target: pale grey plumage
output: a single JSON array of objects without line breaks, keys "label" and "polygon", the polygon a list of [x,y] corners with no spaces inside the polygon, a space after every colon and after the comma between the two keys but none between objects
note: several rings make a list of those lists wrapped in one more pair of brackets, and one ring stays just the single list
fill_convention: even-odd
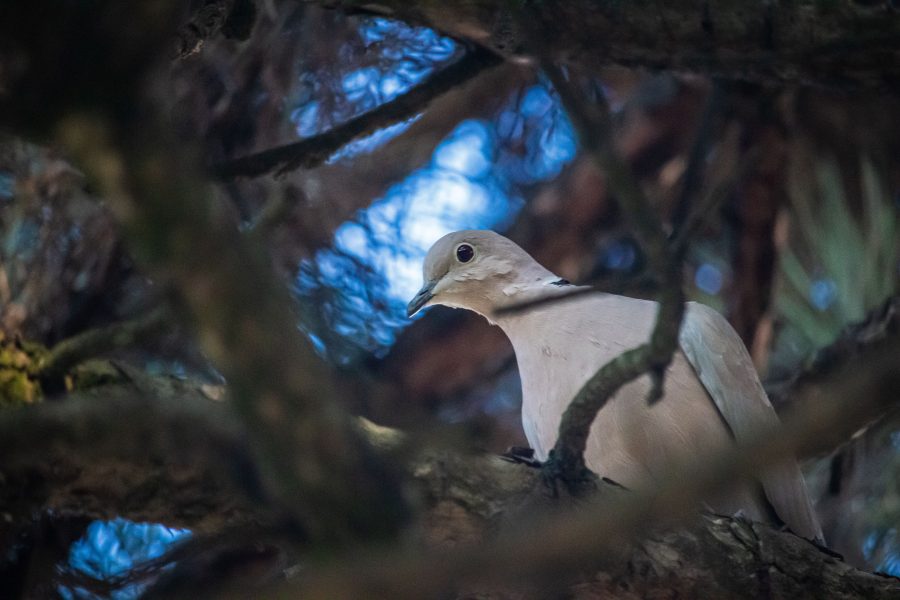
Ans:
[{"label": "pale grey plumage", "polygon": [[[544,296],[567,294],[576,287],[558,285],[559,279],[511,241],[491,231],[462,231],[446,235],[431,248],[424,263],[425,286],[410,304],[410,314],[431,303],[475,310],[503,329],[514,347],[522,381],[523,397],[522,415],[526,438],[542,460],[555,443],[561,414],[586,380],[604,363],[648,340],[659,306],[654,302],[598,293],[538,306],[526,311],[497,316],[495,309]],[[739,337],[721,315],[702,304],[688,303],[679,338],[680,344],[667,371],[664,398],[652,407],[645,401],[651,384],[646,375],[624,386],[600,412],[591,429],[584,458],[593,470],[631,488],[645,487],[664,478],[670,465],[689,458],[698,459],[735,439],[740,443],[762,428],[778,427],[778,420],[761,385],[750,358]],[[771,520],[773,509],[779,519],[802,537],[822,539],[797,462],[790,460],[767,472],[760,485],[749,482],[724,495],[706,500],[712,509],[728,514],[740,511],[757,520]],[[456,257],[461,244],[473,248],[474,256],[466,263]]]}]

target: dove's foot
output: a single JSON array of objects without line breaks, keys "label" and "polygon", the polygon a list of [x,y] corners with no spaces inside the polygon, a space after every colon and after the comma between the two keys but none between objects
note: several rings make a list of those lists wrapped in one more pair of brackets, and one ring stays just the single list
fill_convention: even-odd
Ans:
[{"label": "dove's foot", "polygon": [[521,464],[534,468],[541,468],[543,464],[540,460],[536,459],[534,449],[527,447],[513,446],[508,448],[506,452],[501,455],[501,458],[510,462]]},{"label": "dove's foot", "polygon": [[555,498],[559,495],[559,484],[563,485],[568,493],[573,496],[582,496],[596,492],[599,488],[602,480],[585,465],[583,460],[580,456],[573,460],[565,460],[555,450],[551,450],[548,459],[542,466],[542,478],[544,483],[549,489]]}]

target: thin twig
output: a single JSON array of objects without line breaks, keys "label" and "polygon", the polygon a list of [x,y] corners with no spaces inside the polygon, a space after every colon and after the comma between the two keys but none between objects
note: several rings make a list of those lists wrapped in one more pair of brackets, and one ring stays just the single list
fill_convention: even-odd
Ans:
[{"label": "thin twig", "polygon": [[688,245],[698,231],[734,191],[739,183],[744,180],[747,174],[757,165],[761,152],[760,147],[754,147],[745,153],[731,175],[725,181],[714,187],[697,202],[680,227],[672,231],[671,242],[672,251],[680,256],[684,255]]},{"label": "thin twig", "polygon": [[723,84],[714,79],[712,89],[708,95],[688,158],[688,163],[682,179],[682,185],[672,218],[672,229],[673,235],[682,228],[690,213],[690,207],[699,189],[705,170],[705,162],[712,134],[715,118],[721,110],[725,95]]},{"label": "thin twig", "polygon": [[[555,88],[578,134],[583,148],[606,174],[608,184],[628,219],[647,259],[649,271],[658,276],[661,285],[659,311],[649,342],[624,353],[603,366],[583,386],[564,412],[561,420],[558,439],[551,456],[551,471],[569,485],[579,486],[587,472],[583,455],[591,426],[597,414],[617,390],[630,381],[649,371],[653,381],[649,402],[661,398],[664,373],[678,344],[678,334],[684,309],[684,298],[681,286],[681,264],[676,255],[669,252],[669,244],[660,220],[648,201],[631,169],[615,151],[612,141],[610,109],[601,95],[594,104],[588,104],[543,48],[539,32],[531,31],[529,37],[538,49],[544,71]],[[524,14],[521,21],[526,32],[533,28]]]},{"label": "thin twig", "polygon": [[306,201],[306,193],[298,186],[282,190],[279,196],[269,200],[245,230],[261,242],[265,243],[276,227],[287,219],[298,206]]},{"label": "thin twig", "polygon": [[256,177],[274,172],[277,176],[299,168],[309,169],[319,165],[348,143],[389,125],[409,119],[424,110],[431,101],[474,77],[486,69],[500,63],[501,59],[489,51],[477,47],[472,49],[456,62],[432,75],[429,79],[400,96],[342,124],[324,133],[292,143],[228,161],[212,167],[213,173],[220,178],[245,177]]}]

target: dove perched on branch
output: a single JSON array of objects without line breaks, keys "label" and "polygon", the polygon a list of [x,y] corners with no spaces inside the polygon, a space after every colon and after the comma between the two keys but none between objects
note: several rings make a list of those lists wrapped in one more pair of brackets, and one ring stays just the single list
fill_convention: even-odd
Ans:
[{"label": "dove perched on branch", "polygon": [[[523,389],[522,421],[527,439],[542,461],[554,446],[562,414],[584,383],[608,361],[648,340],[658,309],[658,303],[597,292],[540,304],[524,310],[496,313],[497,309],[580,290],[540,265],[514,242],[494,232],[470,230],[448,234],[435,243],[424,259],[424,286],[407,307],[410,317],[424,307],[437,304],[473,310],[503,330],[514,346]],[[652,382],[647,374],[623,386],[601,409],[591,427],[584,458],[590,469],[631,489],[646,488],[663,479],[675,463],[703,458],[735,441],[741,443],[757,432],[778,427],[778,419],[763,389],[745,346],[726,320],[714,310],[699,303],[688,303],[679,336],[679,345],[666,372],[663,398],[650,406],[647,401]],[[744,482],[705,501],[709,508],[721,514],[741,513],[755,520],[785,524],[799,536],[819,540],[823,539],[797,462],[791,457],[766,471],[757,482]]]}]

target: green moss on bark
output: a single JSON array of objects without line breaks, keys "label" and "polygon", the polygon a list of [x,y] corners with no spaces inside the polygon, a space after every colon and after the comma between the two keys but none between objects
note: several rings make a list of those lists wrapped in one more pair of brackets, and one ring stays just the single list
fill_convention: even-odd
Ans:
[{"label": "green moss on bark", "polygon": [[37,374],[40,365],[47,353],[47,349],[40,344],[13,339],[8,339],[0,332],[0,408],[20,406],[32,404],[41,400],[43,395]]}]

